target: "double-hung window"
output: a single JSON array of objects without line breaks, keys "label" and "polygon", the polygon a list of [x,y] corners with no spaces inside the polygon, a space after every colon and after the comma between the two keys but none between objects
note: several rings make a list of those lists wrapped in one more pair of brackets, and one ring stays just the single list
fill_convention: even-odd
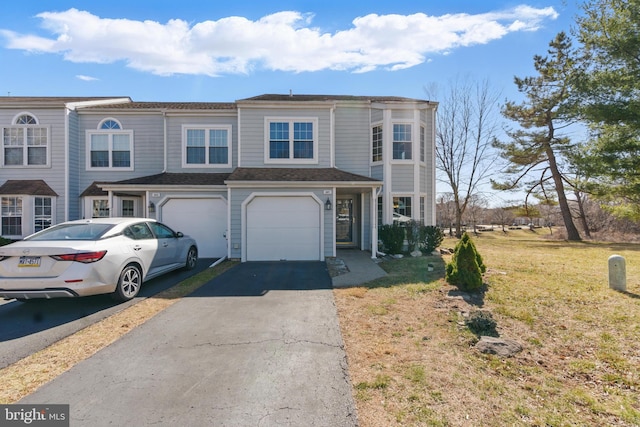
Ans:
[{"label": "double-hung window", "polygon": [[22,236],[22,219],[23,201],[22,197],[2,197],[1,202],[1,232],[2,236]]},{"label": "double-hung window", "polygon": [[231,126],[209,126],[185,125],[183,128],[183,167],[231,167]]},{"label": "double-hung window", "polygon": [[393,124],[393,160],[408,160],[412,159],[412,124]]},{"label": "double-hung window", "polygon": [[420,160],[421,162],[425,162],[426,150],[426,131],[424,126],[420,126]]},{"label": "double-hung window", "polygon": [[382,127],[383,126],[379,125],[372,128],[372,162],[381,162],[383,159],[383,138]]},{"label": "double-hung window", "polygon": [[93,131],[87,131],[87,169],[108,169],[133,170],[133,132],[124,130],[119,122],[114,119],[105,119],[99,125],[97,130]]},{"label": "double-hung window", "polygon": [[4,167],[12,167],[25,166],[30,167],[49,166],[49,147],[48,128],[40,126],[37,120],[34,116],[25,113],[18,116],[14,119],[12,127],[5,127],[2,131],[2,154],[3,158],[2,163]]},{"label": "double-hung window", "polygon": [[40,231],[50,227],[52,223],[52,197],[47,197],[35,196],[34,199],[34,232]]},{"label": "double-hung window", "polygon": [[318,163],[318,156],[317,119],[289,119],[267,118],[265,132],[266,136],[265,163]]}]

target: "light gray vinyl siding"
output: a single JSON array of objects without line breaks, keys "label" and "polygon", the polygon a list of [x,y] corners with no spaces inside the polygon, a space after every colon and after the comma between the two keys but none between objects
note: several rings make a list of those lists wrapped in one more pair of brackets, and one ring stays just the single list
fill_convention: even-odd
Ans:
[{"label": "light gray vinyl siding", "polygon": [[345,107],[337,107],[335,113],[335,164],[338,169],[366,176],[370,174],[371,141],[370,130],[369,108]]},{"label": "light gray vinyl siding", "polygon": [[383,167],[382,165],[376,165],[371,167],[371,177],[378,180],[382,181],[384,176],[384,172]]},{"label": "light gray vinyl siding", "polygon": [[371,112],[371,123],[373,123],[382,122],[383,118],[383,110],[379,109],[372,109]]},{"label": "light gray vinyl siding", "polygon": [[81,214],[81,203],[79,195],[82,191],[78,186],[80,163],[79,152],[80,148],[79,145],[83,143],[84,139],[80,135],[78,125],[78,116],[75,111],[71,111],[68,116],[69,136],[70,145],[69,150],[69,174],[68,191],[69,195],[68,208],[68,219],[71,220],[79,219]]},{"label": "light gray vinyl siding", "polygon": [[[168,163],[168,172],[188,172],[221,173],[230,172],[237,166],[238,150],[238,121],[236,116],[184,116],[167,116]],[[230,168],[217,167],[187,168],[182,168],[184,155],[183,148],[185,142],[183,139],[183,125],[205,127],[219,125],[231,125],[231,146],[232,160]]]},{"label": "light gray vinyl siding", "polygon": [[392,110],[392,120],[397,121],[407,120],[412,121],[414,120],[414,110]]},{"label": "light gray vinyl siding", "polygon": [[[108,113],[98,115],[80,114],[79,121],[79,184],[80,192],[84,191],[93,181],[113,182],[133,178],[157,174],[162,172],[164,167],[164,127],[162,114],[116,115]],[[87,131],[97,130],[98,124],[104,119],[110,117],[118,120],[122,126],[122,130],[133,131],[133,170],[121,170],[104,168],[104,170],[96,169],[87,170]]]},{"label": "light gray vinyl siding", "polygon": [[[302,108],[298,109],[292,108],[239,108],[240,123],[241,167],[271,167],[322,168],[331,167],[331,113],[330,108]],[[265,136],[265,120],[268,116],[286,119],[318,119],[318,163],[308,164],[291,162],[274,164],[274,163],[265,164]]]},{"label": "light gray vinyl siding", "polygon": [[409,164],[405,165],[396,164],[392,166],[392,192],[414,192],[414,168],[413,164]]},{"label": "light gray vinyl siding", "polygon": [[365,193],[365,194],[361,196],[364,200],[363,205],[363,211],[361,215],[362,219],[362,227],[361,227],[363,235],[363,246],[361,249],[365,250],[371,248],[371,211],[370,207],[371,205],[371,198],[369,193]]},{"label": "light gray vinyl siding", "polygon": [[[312,189],[298,188],[297,189],[272,187],[264,190],[252,189],[232,189],[231,194],[230,209],[231,229],[228,235],[229,236],[231,249],[230,258],[241,258],[242,254],[242,204],[251,194],[268,193],[312,193],[321,201],[325,201],[324,189]],[[333,215],[333,211],[322,210],[324,217],[324,257],[332,256],[333,252],[334,240],[333,232],[335,219]]]},{"label": "light gray vinyl siding", "polygon": [[[15,116],[21,113],[27,113],[37,118],[39,127],[44,127],[48,128],[49,160],[49,166],[7,167],[0,165],[0,184],[8,180],[27,180],[42,179],[59,195],[56,199],[56,209],[53,219],[55,223],[64,221],[66,200],[64,199],[65,189],[65,108],[51,108],[43,109],[31,108],[27,109],[17,108],[0,109],[0,127],[11,126]],[[23,221],[33,223],[33,212],[23,212]]]}]

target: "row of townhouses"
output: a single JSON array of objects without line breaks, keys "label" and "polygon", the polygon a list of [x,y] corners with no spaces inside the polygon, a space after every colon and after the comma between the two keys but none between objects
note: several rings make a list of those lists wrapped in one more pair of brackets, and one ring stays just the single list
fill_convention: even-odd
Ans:
[{"label": "row of townhouses", "polygon": [[0,155],[1,236],[15,240],[57,223],[74,219],[110,216],[153,217],[197,240],[201,257],[226,257],[248,261],[281,260],[325,260],[343,246],[376,252],[379,225],[410,219],[435,224],[435,122],[437,103],[424,100],[381,96],[284,95],[261,95],[231,103],[169,102],[136,102],[128,97],[0,97],[0,126],[3,146]]}]

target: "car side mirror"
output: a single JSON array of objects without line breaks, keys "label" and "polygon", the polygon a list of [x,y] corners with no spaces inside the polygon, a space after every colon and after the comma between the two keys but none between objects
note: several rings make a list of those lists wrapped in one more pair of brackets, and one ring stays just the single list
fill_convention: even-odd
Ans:
[{"label": "car side mirror", "polygon": [[185,236],[184,235],[182,232],[176,232],[176,236],[177,238],[181,238]]}]

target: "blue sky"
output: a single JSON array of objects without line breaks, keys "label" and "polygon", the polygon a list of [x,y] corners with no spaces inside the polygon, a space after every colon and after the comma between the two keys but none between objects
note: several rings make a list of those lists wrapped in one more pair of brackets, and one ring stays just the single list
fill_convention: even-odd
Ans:
[{"label": "blue sky", "polygon": [[560,30],[568,31],[578,10],[575,0],[398,1],[339,2],[335,0],[250,2],[137,0],[100,2],[55,0],[45,1],[4,2],[0,10],[0,95],[25,96],[129,96],[138,101],[232,101],[265,93],[376,95],[390,95],[427,99],[425,88],[435,84],[444,85],[455,76],[468,76],[479,80],[488,78],[492,86],[511,99],[517,95],[512,77],[533,75],[532,56],[545,53],[549,42]]}]

